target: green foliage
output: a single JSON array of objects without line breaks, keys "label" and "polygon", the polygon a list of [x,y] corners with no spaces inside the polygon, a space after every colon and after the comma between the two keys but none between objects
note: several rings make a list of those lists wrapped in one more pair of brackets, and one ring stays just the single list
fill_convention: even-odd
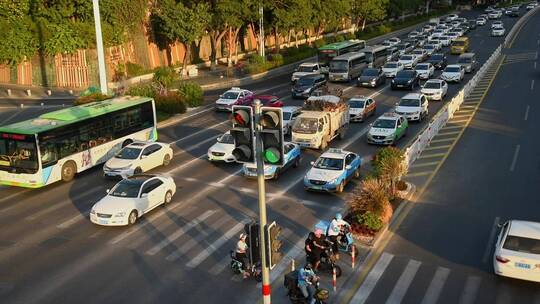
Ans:
[{"label": "green foliage", "polygon": [[144,68],[144,67],[138,64],[130,62],[127,62],[125,65],[127,75],[129,76],[127,77],[133,77],[142,75],[146,73],[147,72]]},{"label": "green foliage", "polygon": [[127,90],[126,95],[136,96],[140,96],[154,98],[156,97],[157,93],[154,87],[150,84],[142,84],[140,85],[131,87]]},{"label": "green foliage", "polygon": [[196,107],[202,105],[204,100],[203,96],[204,92],[199,84],[192,82],[181,82],[178,88],[178,92],[183,96],[186,104],[190,107]]},{"label": "green foliage", "polygon": [[268,56],[268,60],[273,64],[271,65],[276,66],[274,67],[280,66],[284,64],[284,58],[282,54],[278,53],[274,53],[269,55]]},{"label": "green foliage", "polygon": [[377,29],[378,33],[382,34],[386,34],[391,32],[392,31],[391,27],[390,27],[386,25],[382,24],[377,27]]},{"label": "green foliage", "polygon": [[335,37],[335,42],[341,42],[345,40],[344,36],[342,35],[338,35],[336,36]]},{"label": "green foliage", "polygon": [[105,95],[101,93],[93,93],[88,95],[79,97],[74,101],[74,105],[80,105],[89,103],[97,101],[100,101],[111,98],[111,96]]},{"label": "green foliage", "polygon": [[345,40],[351,40],[356,39],[356,35],[352,32],[348,32],[350,33],[345,34]]},{"label": "green foliage", "polygon": [[384,225],[384,224],[380,216],[368,211],[364,213],[360,214],[356,214],[355,218],[358,224],[363,226],[371,230],[375,231],[379,231]]},{"label": "green foliage", "polygon": [[180,77],[172,67],[159,67],[155,69],[154,75],[152,80],[165,88],[169,88],[173,82],[177,80]]},{"label": "green foliage", "polygon": [[373,156],[372,163],[373,172],[377,177],[381,177],[384,173],[384,167],[385,163],[387,163],[391,160],[396,160],[402,162],[405,156],[404,151],[395,147],[389,146],[378,150],[376,154]]},{"label": "green foliage", "polygon": [[156,107],[158,111],[164,112],[170,114],[186,113],[186,105],[183,98],[179,93],[174,92],[170,92],[163,95],[157,95],[155,98]]},{"label": "green foliage", "polygon": [[315,40],[313,44],[314,44],[315,48],[317,48],[317,49],[329,43],[330,42],[327,42],[325,38],[320,38],[322,39]]},{"label": "green foliage", "polygon": [[30,58],[37,50],[39,46],[37,40],[29,28],[30,21],[25,18],[19,18],[21,19],[11,21],[6,19],[0,20],[0,64],[6,63],[12,65],[16,64],[22,61],[26,58]]}]

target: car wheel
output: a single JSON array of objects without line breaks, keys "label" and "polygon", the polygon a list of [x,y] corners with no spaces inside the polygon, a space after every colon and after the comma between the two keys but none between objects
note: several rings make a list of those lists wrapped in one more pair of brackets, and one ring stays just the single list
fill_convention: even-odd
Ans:
[{"label": "car wheel", "polygon": [[169,204],[172,200],[172,193],[169,189],[169,191],[167,191],[164,197],[164,205]]},{"label": "car wheel", "polygon": [[342,193],[344,189],[344,181],[342,181],[338,186],[336,189],[337,194],[338,193]]},{"label": "car wheel", "polygon": [[359,169],[355,170],[353,177],[354,175],[354,178],[359,178],[360,176],[360,168],[357,168]]},{"label": "car wheel", "polygon": [[61,177],[64,182],[68,182],[72,180],[73,180],[77,170],[76,168],[76,164],[72,161],[68,161],[62,166]]},{"label": "car wheel", "polygon": [[128,225],[130,225],[130,226],[135,224],[137,220],[138,216],[138,214],[136,210],[135,210],[131,211],[131,212],[128,217]]},{"label": "car wheel", "polygon": [[167,153],[164,157],[163,162],[163,166],[168,166],[170,164],[171,156],[168,154]]},{"label": "car wheel", "polygon": [[135,175],[142,174],[143,172],[141,168],[139,167],[135,168],[135,169],[133,173]]}]

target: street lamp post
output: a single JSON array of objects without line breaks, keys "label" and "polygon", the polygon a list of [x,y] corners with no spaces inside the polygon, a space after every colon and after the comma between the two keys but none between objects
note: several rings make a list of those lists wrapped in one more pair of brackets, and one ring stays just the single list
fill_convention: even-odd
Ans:
[{"label": "street lamp post", "polygon": [[263,15],[264,13],[263,4],[261,3],[259,7],[260,21],[259,19],[260,26],[259,41],[260,39],[259,45],[260,43],[260,57],[261,55],[264,59],[265,57],[265,51],[264,32],[264,19]]},{"label": "street lamp post", "polygon": [[99,0],[92,0],[95,24],[96,38],[96,42],[98,61],[99,77],[101,93],[105,95],[107,94],[107,81],[106,76],[105,61],[103,43],[102,37],[100,17],[99,6]]}]

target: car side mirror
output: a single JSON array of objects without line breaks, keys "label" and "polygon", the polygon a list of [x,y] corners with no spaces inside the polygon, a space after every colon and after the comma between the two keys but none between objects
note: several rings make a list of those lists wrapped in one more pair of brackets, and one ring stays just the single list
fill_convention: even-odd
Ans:
[{"label": "car side mirror", "polygon": [[352,166],[351,165],[347,165],[345,168],[347,169],[345,170],[351,170],[352,168]]},{"label": "car side mirror", "polygon": [[220,96],[219,94],[219,98],[223,98],[223,97],[222,93]]},{"label": "car side mirror", "polygon": [[217,140],[219,141],[221,137],[222,136],[217,136],[216,139]]},{"label": "car side mirror", "polygon": [[141,159],[145,159],[149,156],[146,155],[143,155],[142,154]]},{"label": "car side mirror", "polygon": [[107,195],[110,191],[110,189],[106,189],[105,193],[106,191]]},{"label": "car side mirror", "polygon": [[141,196],[141,198],[147,198],[148,197],[148,193],[142,193]]},{"label": "car side mirror", "polygon": [[311,165],[313,166],[315,162],[313,161],[311,161],[310,164]]}]

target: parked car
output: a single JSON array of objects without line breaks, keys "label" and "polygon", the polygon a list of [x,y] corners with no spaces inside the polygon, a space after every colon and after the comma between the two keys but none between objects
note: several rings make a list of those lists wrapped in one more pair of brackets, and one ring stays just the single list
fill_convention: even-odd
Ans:
[{"label": "parked car", "polygon": [[409,93],[400,99],[399,103],[396,105],[395,112],[410,121],[421,121],[428,116],[429,112],[428,107],[428,100],[423,94],[419,93]]},{"label": "parked car", "polygon": [[348,100],[349,108],[350,122],[363,122],[366,118],[375,114],[377,108],[376,103],[372,98],[363,96],[354,96]]},{"label": "parked car", "polygon": [[297,116],[300,115],[302,108],[298,106],[284,106],[283,108],[282,106],[283,118],[283,132],[285,135],[291,133],[291,129],[294,122]]},{"label": "parked car", "polygon": [[444,80],[440,79],[430,79],[422,86],[421,93],[425,95],[427,99],[432,100],[442,100],[446,95],[448,90],[448,86],[446,82]]},{"label": "parked car", "polygon": [[360,173],[361,157],[355,153],[339,149],[330,148],[328,151],[323,153],[316,161],[311,163],[313,167],[305,174],[303,182],[306,190],[324,191],[342,193],[347,183],[354,178],[360,178]]},{"label": "parked car", "polygon": [[404,68],[403,64],[398,61],[396,62],[388,62],[384,65],[382,69],[386,77],[391,78],[395,77],[398,72],[403,70]]},{"label": "parked car", "polygon": [[406,135],[408,127],[408,121],[402,116],[398,114],[394,113],[385,113],[375,120],[375,122],[371,125],[366,137],[369,144],[389,145],[393,145],[400,139]]},{"label": "parked car", "polygon": [[291,77],[291,82],[296,82],[300,77],[305,76],[311,74],[318,74],[322,73],[320,65],[317,63],[310,62],[306,62],[299,65],[295,70]]},{"label": "parked car", "polygon": [[493,265],[495,274],[501,276],[530,281],[540,282],[539,270],[540,260],[540,223],[530,221],[514,220],[508,220],[501,228],[495,246],[495,250],[493,256]]},{"label": "parked car", "polygon": [[435,69],[431,63],[419,63],[415,68],[416,72],[419,74],[419,78],[425,80],[431,78],[434,74]]},{"label": "parked car", "polygon": [[[264,164],[264,179],[278,179],[280,175],[288,169],[292,167],[296,168],[299,167],[301,159],[301,151],[300,147],[296,144],[289,142],[284,142],[284,157],[285,165],[282,167],[268,164]],[[242,169],[244,176],[253,178],[257,178],[257,165],[254,163],[244,163]]]},{"label": "parked car", "polygon": [[437,54],[433,54],[428,58],[427,62],[432,64],[435,68],[437,70],[441,70],[447,67],[447,58],[445,54],[439,53],[435,53]]},{"label": "parked car", "polygon": [[234,87],[227,91],[223,94],[219,96],[219,99],[215,103],[215,109],[218,111],[232,111],[232,106],[245,104],[251,100],[252,100],[254,95],[251,91],[243,89],[236,87]]},{"label": "parked car", "polygon": [[125,178],[146,172],[159,166],[168,166],[173,156],[173,152],[169,144],[156,142],[134,142],[124,147],[113,157],[107,161],[105,163],[103,167],[104,177],[118,177]]},{"label": "parked car", "polygon": [[229,131],[217,137],[217,142],[208,149],[207,156],[208,160],[214,162],[224,162],[229,163],[237,161],[235,157],[232,153],[235,147],[234,138]]},{"label": "parked car", "polygon": [[306,75],[299,78],[291,89],[291,93],[293,98],[306,98],[310,96],[313,91],[317,89],[326,85],[327,81],[323,74],[309,74],[311,75]]},{"label": "parked car", "polygon": [[386,78],[385,73],[384,73],[382,68],[368,68],[364,69],[361,75],[358,79],[358,85],[361,86],[367,87],[371,87],[375,88],[381,84],[385,84],[386,80]]},{"label": "parked car", "polygon": [[116,226],[133,225],[142,216],[158,206],[170,203],[177,187],[172,177],[156,175],[136,175],[123,180],[117,183],[111,190],[107,190],[107,195],[94,204],[90,212],[90,219],[92,223],[105,226]]},{"label": "parked car", "polygon": [[392,79],[391,86],[392,89],[405,88],[411,90],[415,87],[419,85],[419,77],[418,73],[414,70],[401,70],[403,71],[398,72],[394,78]]},{"label": "parked car", "polygon": [[440,78],[448,82],[461,82],[464,78],[464,73],[465,75],[464,68],[460,65],[448,65],[443,71]]}]

